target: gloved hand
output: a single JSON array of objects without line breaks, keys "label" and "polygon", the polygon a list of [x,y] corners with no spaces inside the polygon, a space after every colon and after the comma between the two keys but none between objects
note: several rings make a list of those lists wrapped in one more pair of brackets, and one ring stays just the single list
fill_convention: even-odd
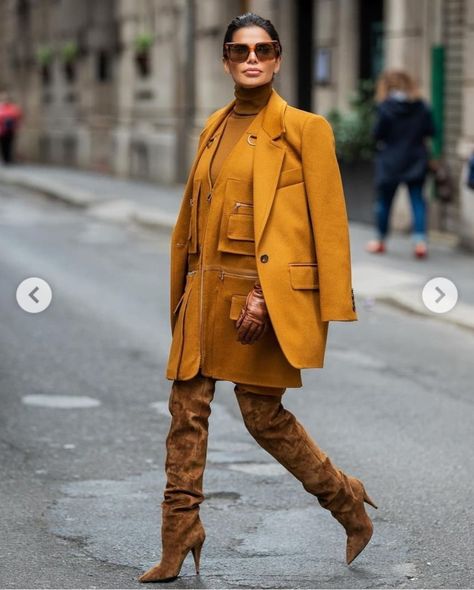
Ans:
[{"label": "gloved hand", "polygon": [[253,344],[268,330],[269,318],[267,309],[260,283],[257,281],[253,289],[247,296],[245,305],[242,309],[239,317],[236,322],[236,326],[238,329],[237,340],[244,344]]}]

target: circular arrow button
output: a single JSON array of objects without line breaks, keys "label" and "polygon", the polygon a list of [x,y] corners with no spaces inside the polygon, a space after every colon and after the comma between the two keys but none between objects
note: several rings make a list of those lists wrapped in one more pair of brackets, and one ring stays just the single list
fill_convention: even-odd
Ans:
[{"label": "circular arrow button", "polygon": [[22,281],[17,288],[16,297],[18,304],[23,310],[29,313],[38,313],[43,311],[50,305],[52,298],[52,290],[48,283],[43,279],[36,277],[31,277]]},{"label": "circular arrow button", "polygon": [[453,309],[457,302],[458,298],[458,291],[456,285],[450,280],[444,277],[437,277],[428,281],[425,285],[422,292],[422,297],[424,305],[431,311],[435,313],[446,313]]}]

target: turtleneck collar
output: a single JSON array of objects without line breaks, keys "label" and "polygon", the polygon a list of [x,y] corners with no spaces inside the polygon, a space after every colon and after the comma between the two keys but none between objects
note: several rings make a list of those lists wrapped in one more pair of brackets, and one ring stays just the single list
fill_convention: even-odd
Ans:
[{"label": "turtleneck collar", "polygon": [[272,79],[268,83],[252,88],[245,88],[236,84],[234,86],[234,93],[236,100],[233,111],[237,114],[256,114],[265,106],[269,99],[272,92]]}]

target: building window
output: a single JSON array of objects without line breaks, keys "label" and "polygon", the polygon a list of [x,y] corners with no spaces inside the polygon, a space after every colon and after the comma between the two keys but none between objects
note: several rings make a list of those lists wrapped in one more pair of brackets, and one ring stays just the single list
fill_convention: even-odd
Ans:
[{"label": "building window", "polygon": [[96,78],[98,82],[108,82],[111,78],[111,69],[110,56],[108,52],[104,50],[100,50],[97,54],[96,59]]},{"label": "building window", "polygon": [[47,86],[51,84],[52,74],[52,68],[50,64],[43,64],[40,69],[41,73],[41,79],[44,86]]},{"label": "building window", "polygon": [[319,47],[321,48],[317,48],[314,62],[315,72],[315,82],[319,85],[329,85],[331,82],[331,48]]},{"label": "building window", "polygon": [[71,62],[68,62],[63,64],[63,68],[64,74],[66,81],[70,84],[74,83],[76,79],[76,64]]},{"label": "building window", "polygon": [[359,38],[360,42],[359,55],[359,78],[375,80],[384,68],[383,60],[384,50],[383,44],[384,40],[384,7],[383,0],[374,0],[367,2],[363,0],[359,0]]}]

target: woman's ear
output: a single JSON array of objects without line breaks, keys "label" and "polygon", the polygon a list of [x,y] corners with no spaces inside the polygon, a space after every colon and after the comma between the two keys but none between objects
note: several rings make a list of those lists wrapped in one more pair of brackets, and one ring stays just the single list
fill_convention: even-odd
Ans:
[{"label": "woman's ear", "polygon": [[276,62],[274,70],[274,74],[277,74],[279,72],[281,65],[281,57],[278,57]]},{"label": "woman's ear", "polygon": [[227,74],[231,73],[230,72],[227,61],[223,56],[222,60],[224,69]]}]

